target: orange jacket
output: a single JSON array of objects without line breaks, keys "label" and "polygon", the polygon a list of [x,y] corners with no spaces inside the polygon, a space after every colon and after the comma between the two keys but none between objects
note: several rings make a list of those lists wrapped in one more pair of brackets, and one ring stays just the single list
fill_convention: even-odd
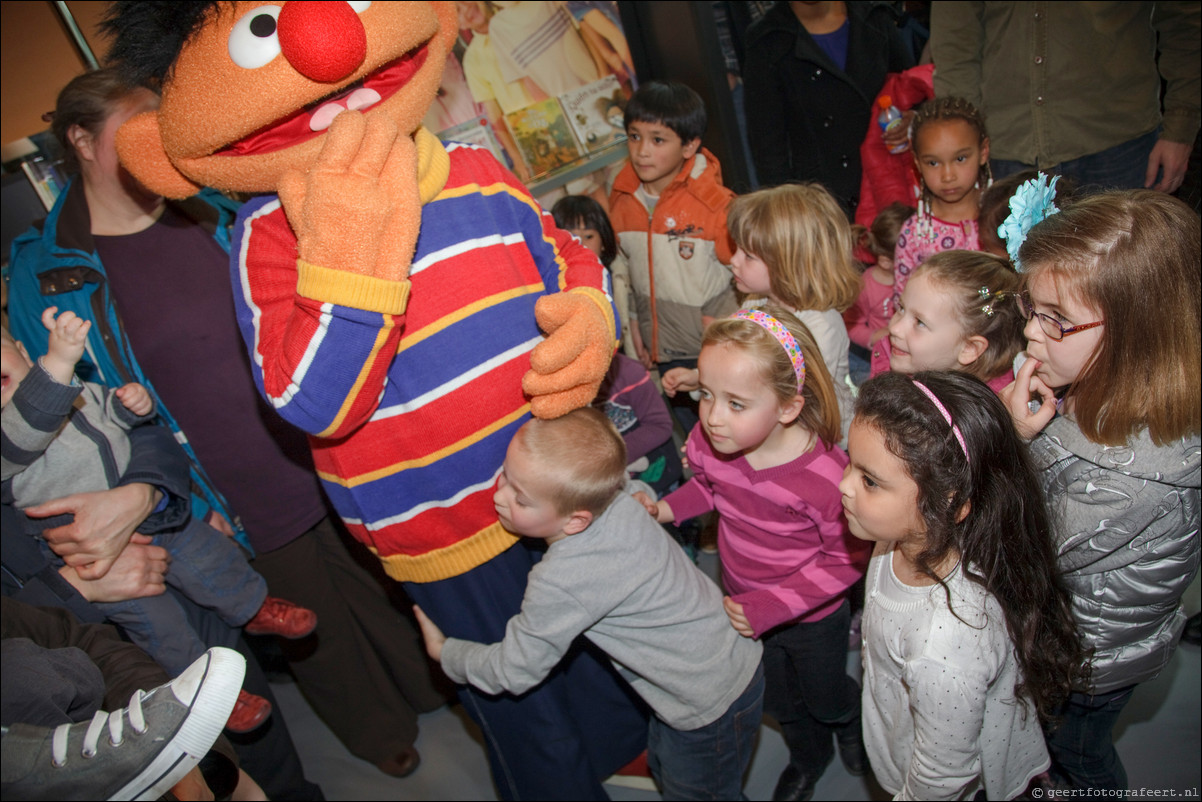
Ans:
[{"label": "orange jacket", "polygon": [[735,193],[721,184],[720,166],[713,154],[704,148],[684,163],[679,174],[663,192],[651,215],[636,194],[641,182],[627,163],[617,177],[610,197],[610,220],[628,261],[635,312],[643,340],[657,361],[696,358],[700,349],[703,317],[720,317],[732,313],[737,307],[728,266],[735,249],[726,228],[726,210]]}]

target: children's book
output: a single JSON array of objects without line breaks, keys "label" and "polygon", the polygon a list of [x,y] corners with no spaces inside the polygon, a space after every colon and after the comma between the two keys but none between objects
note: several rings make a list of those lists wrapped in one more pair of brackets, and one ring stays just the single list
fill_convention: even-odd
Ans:
[{"label": "children's book", "polygon": [[438,136],[441,140],[459,142],[478,146],[488,149],[501,163],[506,164],[508,160],[485,115],[481,115],[458,124],[439,132]]},{"label": "children's book", "polygon": [[582,154],[557,98],[549,98],[506,115],[506,121],[532,176],[538,176],[579,159]]},{"label": "children's book", "polygon": [[563,110],[582,148],[588,152],[594,152],[625,136],[624,127],[624,112],[626,97],[616,76],[610,75],[579,88],[559,95]]}]

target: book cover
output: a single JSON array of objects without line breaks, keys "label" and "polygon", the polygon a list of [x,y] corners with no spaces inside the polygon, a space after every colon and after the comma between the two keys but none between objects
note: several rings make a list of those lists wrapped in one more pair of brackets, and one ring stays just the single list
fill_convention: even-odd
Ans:
[{"label": "book cover", "polygon": [[579,159],[582,154],[557,98],[549,98],[506,115],[506,121],[532,176],[538,176]]},{"label": "book cover", "polygon": [[438,136],[441,140],[459,142],[479,146],[488,150],[503,164],[507,164],[508,161],[485,115],[480,115],[472,119],[465,121],[439,132]]},{"label": "book cover", "polygon": [[610,74],[604,78],[563,94],[559,98],[564,112],[581,146],[588,152],[594,152],[625,136],[623,119],[626,97],[617,78]]}]

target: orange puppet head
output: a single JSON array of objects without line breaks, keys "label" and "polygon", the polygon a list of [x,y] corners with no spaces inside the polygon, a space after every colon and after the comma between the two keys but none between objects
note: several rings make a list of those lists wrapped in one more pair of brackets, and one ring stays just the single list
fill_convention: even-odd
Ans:
[{"label": "orange puppet head", "polygon": [[333,117],[344,108],[388,115],[400,131],[412,135],[437,93],[444,64],[456,34],[456,11],[451,2],[316,2],[293,0],[286,2],[117,2],[106,24],[115,37],[111,57],[136,80],[161,83],[161,109],[137,116],[119,130],[116,145],[123,165],[151,191],[181,199],[206,186],[241,192],[277,191],[282,174],[305,167],[315,161]]}]

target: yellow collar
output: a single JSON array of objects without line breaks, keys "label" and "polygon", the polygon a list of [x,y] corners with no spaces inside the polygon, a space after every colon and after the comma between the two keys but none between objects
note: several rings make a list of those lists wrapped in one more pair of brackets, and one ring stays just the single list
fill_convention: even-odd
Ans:
[{"label": "yellow collar", "polygon": [[418,128],[414,135],[414,139],[417,151],[419,195],[421,204],[425,205],[442,191],[449,177],[450,165],[449,156],[438,138],[423,126]]}]

